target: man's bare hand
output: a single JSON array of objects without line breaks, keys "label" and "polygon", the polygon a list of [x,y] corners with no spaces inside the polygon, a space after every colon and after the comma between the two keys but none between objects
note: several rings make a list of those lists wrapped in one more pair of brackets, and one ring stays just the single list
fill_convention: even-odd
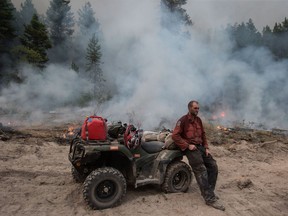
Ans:
[{"label": "man's bare hand", "polygon": [[188,147],[189,150],[193,151],[197,149],[198,148],[194,145],[192,144],[191,143]]},{"label": "man's bare hand", "polygon": [[208,156],[210,153],[209,149],[206,149],[205,152],[206,152],[206,156]]}]

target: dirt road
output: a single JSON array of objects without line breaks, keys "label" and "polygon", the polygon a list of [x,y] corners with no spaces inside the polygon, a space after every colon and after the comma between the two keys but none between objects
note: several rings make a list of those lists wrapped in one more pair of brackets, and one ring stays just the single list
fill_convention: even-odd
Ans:
[{"label": "dirt road", "polygon": [[[158,186],[146,186],[135,189],[129,187],[121,205],[114,208],[96,211],[88,208],[82,199],[81,185],[73,182],[70,171],[71,167],[67,157],[69,146],[58,142],[63,133],[63,129],[33,128],[35,129],[25,129],[20,133],[12,134],[12,138],[6,141],[0,141],[0,216],[19,215],[23,216],[38,215],[59,215],[64,216],[69,215],[95,215],[105,216],[134,215],[145,216],[162,215],[169,216],[179,215],[183,216],[187,215],[209,215],[220,216],[225,215],[242,216],[267,216],[280,216],[288,215],[288,144],[287,137],[282,138],[274,137],[257,142],[248,140],[236,135],[230,135],[229,139],[224,139],[216,145],[211,145],[211,151],[219,165],[219,176],[216,191],[226,207],[226,212],[219,211],[205,205],[201,197],[195,178],[187,193],[172,194],[163,194]],[[217,139],[215,134],[209,138]]]}]

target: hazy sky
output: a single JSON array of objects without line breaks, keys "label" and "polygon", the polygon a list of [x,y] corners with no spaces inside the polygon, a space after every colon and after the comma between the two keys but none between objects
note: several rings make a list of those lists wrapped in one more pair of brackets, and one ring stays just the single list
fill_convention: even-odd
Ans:
[{"label": "hazy sky", "polygon": [[[260,32],[265,25],[268,25],[272,28],[276,22],[282,22],[288,15],[287,9],[288,7],[288,0],[188,0],[186,7],[188,13],[191,17],[196,26],[203,26],[207,28],[224,26],[225,27],[227,23],[233,24],[236,22],[240,23],[241,21],[247,22],[250,17]],[[100,21],[106,21],[109,17],[113,17],[117,12],[117,7],[113,6],[120,3],[118,2],[122,0],[107,0],[103,1],[99,0],[89,0],[96,12],[96,16]],[[50,4],[50,0],[32,0],[36,8],[39,13],[45,13]],[[83,4],[87,1],[71,0],[71,4],[73,11],[76,11],[83,6]],[[18,9],[20,4],[26,0],[11,0]],[[160,2],[156,0],[152,0],[156,6]],[[130,1],[134,3],[138,1]],[[143,0],[146,1],[152,1],[150,0]]]}]

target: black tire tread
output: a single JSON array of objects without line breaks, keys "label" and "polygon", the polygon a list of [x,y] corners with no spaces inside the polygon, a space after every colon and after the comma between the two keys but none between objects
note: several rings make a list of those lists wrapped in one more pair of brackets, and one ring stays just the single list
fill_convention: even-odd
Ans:
[{"label": "black tire tread", "polygon": [[[190,166],[184,162],[182,161],[175,161],[177,162],[172,162],[172,163],[168,165],[166,173],[163,184],[161,186],[162,190],[166,193],[181,192],[187,192],[187,190],[188,190],[192,180],[192,170]],[[173,174],[175,171],[176,170],[180,169],[182,168],[186,169],[189,173],[190,174],[190,178],[187,185],[180,191],[173,191],[170,187],[170,183],[171,179],[170,179]]]},{"label": "black tire tread", "polygon": [[[83,184],[83,196],[86,203],[93,209],[101,209],[113,207],[117,206],[121,201],[124,196],[125,196],[127,187],[126,181],[122,173],[116,169],[111,167],[102,167],[104,168],[99,168],[91,172],[87,177]],[[102,175],[107,175],[112,175],[117,176],[117,177],[121,182],[122,185],[123,183],[123,191],[121,197],[115,203],[110,206],[104,206],[106,207],[98,206],[92,202],[89,198],[89,190],[90,186],[95,179],[100,178],[101,178]]]}]

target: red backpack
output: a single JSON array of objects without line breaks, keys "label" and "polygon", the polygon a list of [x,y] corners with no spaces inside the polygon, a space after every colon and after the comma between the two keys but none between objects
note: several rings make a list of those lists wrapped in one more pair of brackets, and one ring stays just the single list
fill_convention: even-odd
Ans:
[{"label": "red backpack", "polygon": [[87,140],[106,140],[107,138],[107,134],[106,121],[102,117],[96,116],[89,116],[91,117],[87,117],[82,126],[81,131],[81,138]]}]

